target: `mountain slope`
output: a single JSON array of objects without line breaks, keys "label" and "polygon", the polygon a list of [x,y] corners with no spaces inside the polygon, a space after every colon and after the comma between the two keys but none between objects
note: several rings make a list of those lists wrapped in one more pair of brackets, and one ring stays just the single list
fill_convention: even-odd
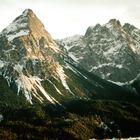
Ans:
[{"label": "mountain slope", "polygon": [[[128,89],[117,85],[102,79],[92,73],[85,70],[76,63],[61,47],[56,44],[49,33],[45,29],[42,23],[30,9],[27,9],[0,33],[0,139],[10,139],[14,140],[25,139],[36,139],[40,140],[53,139],[63,140],[67,139],[74,140],[83,140],[92,138],[103,139],[103,138],[139,136],[140,132],[140,101],[139,103],[140,97],[133,88]],[[72,39],[75,39],[74,45],[80,43],[76,50],[82,45],[83,51],[82,53],[84,53],[86,45],[84,37],[76,36]],[[70,48],[69,51],[75,47]]]},{"label": "mountain slope", "polygon": [[121,85],[128,82],[132,80],[139,74],[140,64],[140,30],[129,24],[125,24],[123,27],[118,20],[112,19],[107,24],[103,25],[90,26],[87,30],[84,36],[78,36],[77,38],[73,37],[66,38],[58,41],[58,45],[59,44],[64,47],[71,58],[72,58],[80,65],[90,72],[94,73],[95,74],[104,79],[109,80]]},{"label": "mountain slope", "polygon": [[[31,9],[27,9],[18,17],[6,28],[2,32],[0,35],[0,75],[6,80],[8,84],[14,91],[19,96],[23,95],[27,100],[30,104],[47,102],[49,103],[62,105],[60,103],[67,99],[84,98],[88,99],[92,97],[97,98],[120,99],[125,100],[131,99],[127,93],[128,92],[124,89],[104,81],[96,76],[86,72],[76,66],[72,59],[68,57],[66,53],[61,50],[54,41],[50,35],[45,29],[43,25],[33,12]],[[134,96],[132,93],[130,96]],[[135,100],[136,95],[133,99]]]}]

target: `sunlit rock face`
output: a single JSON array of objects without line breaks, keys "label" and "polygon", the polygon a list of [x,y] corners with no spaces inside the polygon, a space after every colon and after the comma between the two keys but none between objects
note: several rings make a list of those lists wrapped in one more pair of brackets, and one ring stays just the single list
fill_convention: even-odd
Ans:
[{"label": "sunlit rock face", "polygon": [[[45,29],[43,24],[41,22],[36,16],[31,9],[27,9],[18,17],[7,27],[1,32],[0,37],[0,75],[2,75],[6,79],[10,86],[11,82],[12,83],[16,85],[17,89],[17,95],[21,92],[23,92],[30,103],[32,103],[32,97],[37,98],[41,103],[45,99],[49,100],[51,103],[55,103],[56,101],[46,92],[41,83],[43,81],[50,78],[53,74],[53,77],[61,81],[62,80],[64,81],[66,86],[65,77],[65,75],[63,69],[58,60],[59,59],[61,59],[62,53],[50,35]],[[58,73],[58,66],[60,70],[61,69],[60,73]]]}]

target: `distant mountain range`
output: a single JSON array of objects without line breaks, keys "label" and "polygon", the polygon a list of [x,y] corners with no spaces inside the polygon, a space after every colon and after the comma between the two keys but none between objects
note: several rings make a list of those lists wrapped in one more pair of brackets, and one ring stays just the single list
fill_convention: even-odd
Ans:
[{"label": "distant mountain range", "polygon": [[[44,140],[47,137],[51,139],[88,139],[93,137],[100,138],[104,138],[106,133],[106,137],[117,136],[138,136],[140,129],[138,125],[134,132],[128,126],[126,132],[123,127],[125,125],[120,123],[123,119],[125,124],[130,118],[130,126],[135,126],[135,124],[140,124],[139,115],[140,117],[140,95],[139,76],[140,68],[140,30],[129,24],[121,25],[120,22],[114,19],[102,26],[98,24],[96,26],[88,28],[84,36],[78,35],[60,40],[55,41],[45,29],[44,26],[31,9],[27,9],[0,33],[0,120],[2,124],[0,122],[0,138],[6,139],[8,137],[15,139],[22,139],[20,130],[25,129],[24,139],[41,138],[34,132],[38,131]],[[72,125],[79,122],[77,125],[78,129],[74,131]],[[80,136],[83,129],[87,130],[83,138]],[[88,120],[92,118],[91,122],[93,122],[90,129]],[[121,115],[117,116],[112,113],[116,111]],[[27,132],[26,129],[29,129],[32,133]],[[44,123],[49,127],[45,128]],[[109,118],[105,122],[105,117]],[[84,120],[85,125],[81,124]],[[128,114],[128,118],[124,116]],[[102,135],[98,135],[99,131]],[[57,135],[49,135],[52,133]],[[81,126],[82,130],[79,129]]]},{"label": "distant mountain range", "polygon": [[60,45],[64,48],[68,55],[86,70],[95,74],[102,78],[117,83],[115,84],[123,85],[127,83],[132,83],[135,78],[139,75],[140,71],[140,30],[135,27],[134,26],[127,23],[122,26],[120,22],[116,19],[112,19],[107,23],[103,25],[98,24],[94,26],[90,26],[87,30],[84,36],[80,35],[78,35],[60,40],[57,41],[59,45]]}]

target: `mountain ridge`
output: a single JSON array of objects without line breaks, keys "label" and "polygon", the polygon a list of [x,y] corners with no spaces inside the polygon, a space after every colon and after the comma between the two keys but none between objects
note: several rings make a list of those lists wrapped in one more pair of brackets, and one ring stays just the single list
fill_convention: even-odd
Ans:
[{"label": "mountain ridge", "polygon": [[[10,139],[14,140],[23,139],[39,139],[44,140],[48,139],[73,140],[82,140],[94,138],[100,139],[109,138],[115,138],[139,136],[140,132],[140,106],[139,81],[132,84],[132,87],[123,87],[112,83],[88,71],[78,64],[79,59],[83,59],[83,56],[79,52],[79,47],[82,47],[81,53],[85,52],[85,56],[89,56],[93,56],[94,52],[92,46],[86,44],[88,43],[92,44],[92,36],[95,35],[91,32],[87,33],[88,41],[83,35],[82,37],[78,35],[67,41],[67,45],[65,49],[63,44],[57,45],[49,33],[45,29],[41,22],[31,10],[26,10],[7,27],[0,33],[0,139]],[[116,32],[111,33],[100,25],[96,27],[95,33],[99,33],[107,37],[110,34],[119,37]],[[89,55],[87,55],[85,48],[88,48]],[[116,67],[123,68],[119,63]],[[134,53],[129,47],[129,52]],[[80,58],[76,58],[79,53]],[[93,61],[97,61],[95,56]],[[76,57],[73,52],[77,53]],[[98,51],[99,45],[96,50]],[[128,25],[126,28],[130,28]]]},{"label": "mountain ridge", "polygon": [[[43,25],[33,12],[32,10],[27,9],[18,17],[6,28],[1,32],[0,41],[0,50],[1,48],[0,57],[0,74],[8,83],[8,85],[13,87],[16,89],[17,95],[23,94],[26,98],[31,104],[35,103],[38,101],[42,103],[49,102],[55,105],[56,104],[61,105],[61,101],[71,98],[71,99],[78,98],[91,98],[96,95],[96,92],[100,94],[96,97],[98,98],[103,96],[102,92],[107,92],[107,94],[103,97],[107,98],[108,94],[116,100],[119,96],[111,93],[116,93],[113,89],[114,84],[110,85],[111,84],[105,82],[101,79],[96,77],[95,75],[91,75],[92,79],[90,79],[90,73],[86,73],[80,68],[78,68],[77,63],[60,48],[55,42],[52,38],[50,34],[46,31]],[[122,89],[117,87],[120,91],[120,93],[123,92],[127,95],[127,90]],[[25,30],[29,30],[27,34],[19,34]],[[126,98],[122,97],[123,101]]]},{"label": "mountain ridge", "polygon": [[140,48],[139,46],[140,42],[140,30],[133,26],[127,23],[122,26],[120,22],[116,19],[112,19],[107,23],[103,25],[97,24],[94,26],[89,26],[84,36],[80,36],[72,41],[74,37],[71,37],[60,40],[57,41],[59,45],[65,48],[68,55],[74,59],[77,63],[90,72],[94,73],[95,74],[104,79],[112,81],[118,84],[123,84],[133,80],[139,74],[139,70]]}]

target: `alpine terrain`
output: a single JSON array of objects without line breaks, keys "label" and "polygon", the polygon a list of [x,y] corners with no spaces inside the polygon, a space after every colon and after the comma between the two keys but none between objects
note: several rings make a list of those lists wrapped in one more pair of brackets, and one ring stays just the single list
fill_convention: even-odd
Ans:
[{"label": "alpine terrain", "polygon": [[140,30],[135,27],[134,26],[127,23],[122,26],[120,22],[116,19],[112,19],[107,23],[103,25],[98,24],[94,26],[90,26],[87,30],[84,36],[80,35],[78,35],[60,40],[58,40],[58,44],[65,48],[68,55],[72,58],[80,65],[90,72],[94,73],[95,74],[104,79],[114,82],[119,85],[128,84],[132,83],[139,74],[140,72]]},{"label": "alpine terrain", "polygon": [[140,135],[140,106],[139,102],[140,98],[139,89],[139,82],[133,83],[132,86],[124,87],[115,84],[107,80],[124,83],[133,80],[138,76],[140,63],[139,56],[139,37],[140,31],[134,27],[128,24],[122,26],[117,20],[112,20],[104,26],[98,25],[94,27],[89,27],[85,35],[86,36],[76,36],[55,42],[49,33],[46,31],[44,26],[31,9],[27,9],[0,33],[0,139],[16,140],[23,139],[35,139],[39,140],[56,139],[84,140],[94,138],[110,138],[114,137],[119,138],[123,137],[138,136]]}]

